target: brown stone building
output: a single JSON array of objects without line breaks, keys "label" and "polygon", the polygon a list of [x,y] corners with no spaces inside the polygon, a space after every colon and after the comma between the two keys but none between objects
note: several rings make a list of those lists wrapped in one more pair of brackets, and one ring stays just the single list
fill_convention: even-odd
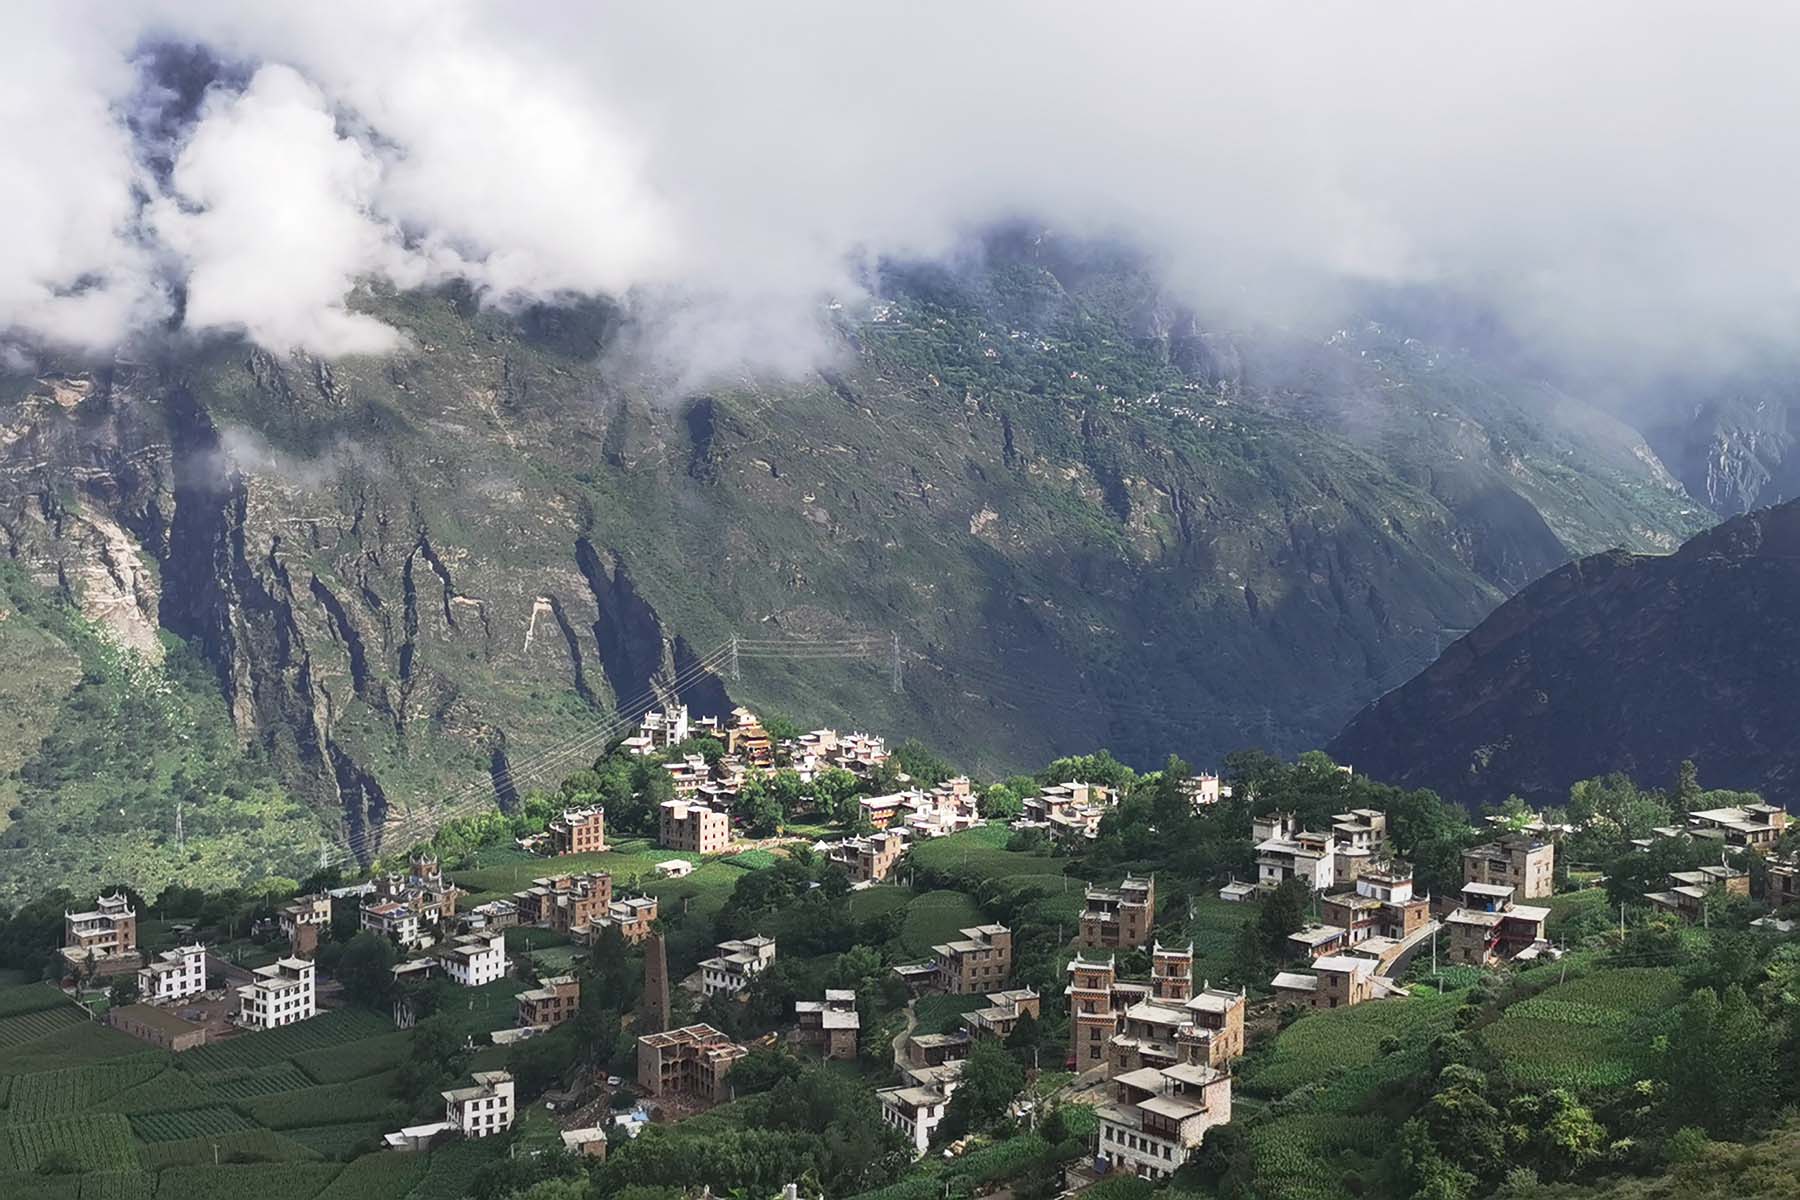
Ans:
[{"label": "brown stone building", "polygon": [[1116,888],[1087,888],[1086,905],[1080,917],[1077,945],[1083,949],[1117,949],[1143,946],[1149,939],[1154,920],[1155,902],[1154,877],[1128,877]]},{"label": "brown stone building", "polygon": [[1403,941],[1426,927],[1430,921],[1430,901],[1414,896],[1413,871],[1407,863],[1395,861],[1378,861],[1363,865],[1354,879],[1354,891],[1325,895],[1321,901],[1322,924],[1344,930],[1342,945],[1355,945],[1373,937]]},{"label": "brown stone building", "polygon": [[1800,903],[1800,858],[1770,858],[1767,879],[1767,901],[1774,908],[1781,909]]},{"label": "brown stone building", "polygon": [[678,1029],[644,1035],[638,1038],[637,1059],[637,1077],[640,1092],[651,1097],[685,1097],[711,1105],[730,1099],[728,1079],[731,1069],[747,1053],[746,1049],[709,1025],[697,1024]]},{"label": "brown stone building", "polygon": [[740,707],[733,710],[725,731],[727,753],[740,757],[752,767],[769,767],[774,765],[774,754],[772,741],[755,713],[746,708]]},{"label": "brown stone building", "polygon": [[993,992],[986,995],[987,1006],[962,1014],[962,1023],[973,1037],[992,1037],[1003,1040],[1011,1034],[1022,1018],[1028,1016],[1037,1021],[1041,1014],[1041,1000],[1038,992],[1029,988]]},{"label": "brown stone building", "polygon": [[677,799],[663,802],[660,807],[659,828],[659,844],[664,848],[704,855],[720,853],[728,849],[731,839],[730,815],[726,812],[690,801]]},{"label": "brown stone building", "polygon": [[856,1058],[860,1019],[856,1004],[856,992],[848,989],[827,989],[823,1001],[795,1001],[797,1027],[791,1031],[789,1039],[792,1044],[818,1052],[824,1058],[851,1062]]},{"label": "brown stone building", "polygon": [[574,976],[566,975],[541,979],[537,987],[520,992],[516,998],[517,1010],[517,1025],[525,1027],[553,1027],[575,1016],[580,1004],[580,982]]},{"label": "brown stone building", "polygon": [[627,942],[637,944],[650,936],[652,924],[658,917],[658,900],[652,896],[639,896],[613,901],[608,907],[606,919],[589,924],[589,941],[607,927],[616,927]]},{"label": "brown stone building", "polygon": [[1152,977],[1147,981],[1119,979],[1111,954],[1104,959],[1078,954],[1067,967],[1071,980],[1066,990],[1071,1014],[1071,1056],[1078,1071],[1104,1066],[1109,1074],[1181,1063],[1201,1063],[1221,1068],[1244,1052],[1247,995],[1204,986],[1196,993],[1192,979],[1192,947],[1167,947],[1157,944],[1152,951]]},{"label": "brown stone building", "polygon": [[519,923],[552,929],[582,940],[593,924],[608,917],[613,898],[612,879],[606,871],[578,875],[562,874],[534,879],[530,888],[514,893]]},{"label": "brown stone building", "polygon": [[1669,890],[1647,893],[1645,898],[1658,907],[1692,920],[1701,920],[1708,900],[1716,896],[1734,896],[1747,898],[1750,893],[1750,878],[1746,870],[1719,865],[1669,873]]},{"label": "brown stone building", "polygon": [[853,883],[879,883],[887,879],[906,851],[907,843],[905,836],[899,830],[885,830],[866,837],[850,838],[827,846],[828,860],[843,867]]},{"label": "brown stone building", "polygon": [[597,806],[564,809],[560,816],[551,820],[547,829],[549,846],[553,855],[599,852],[606,849],[604,825],[604,808]]},{"label": "brown stone building", "polygon": [[1555,890],[1554,877],[1555,847],[1553,843],[1528,834],[1510,834],[1493,841],[1463,851],[1464,882],[1472,884],[1488,884],[1512,887],[1517,898],[1530,899],[1552,896]]},{"label": "brown stone building", "polygon": [[985,994],[1003,984],[1010,977],[1013,957],[1012,931],[1004,925],[990,924],[960,930],[961,939],[933,947],[933,986],[942,991],[957,995]]},{"label": "brown stone building", "polygon": [[99,897],[95,910],[78,913],[65,912],[65,936],[61,954],[67,968],[84,970],[96,975],[135,973],[140,966],[137,937],[137,914],[123,894]]},{"label": "brown stone building", "polygon": [[1378,973],[1375,962],[1363,956],[1331,955],[1314,959],[1311,974],[1296,972],[1279,972],[1270,983],[1278,1001],[1323,1010],[1351,1007],[1374,999],[1407,996],[1406,989]]},{"label": "brown stone building", "polygon": [[1521,958],[1534,959],[1545,946],[1544,929],[1550,912],[1549,908],[1514,904],[1512,886],[1492,883],[1467,883],[1462,890],[1462,905],[1443,920],[1449,934],[1448,961],[1459,964],[1484,967]]}]

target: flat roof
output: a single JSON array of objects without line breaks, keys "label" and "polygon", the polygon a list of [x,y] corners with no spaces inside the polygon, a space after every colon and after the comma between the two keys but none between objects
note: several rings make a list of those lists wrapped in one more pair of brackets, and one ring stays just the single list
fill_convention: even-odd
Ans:
[{"label": "flat roof", "polygon": [[172,1035],[181,1035],[204,1029],[202,1025],[187,1021],[164,1009],[146,1004],[136,1003],[113,1010],[120,1018],[128,1019],[134,1023]]}]

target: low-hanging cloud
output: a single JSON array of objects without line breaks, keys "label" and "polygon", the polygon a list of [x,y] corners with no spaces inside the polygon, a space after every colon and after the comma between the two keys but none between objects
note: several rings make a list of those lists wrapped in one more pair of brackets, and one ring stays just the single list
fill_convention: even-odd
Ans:
[{"label": "low-hanging cloud", "polygon": [[[529,5],[390,0],[381,4],[55,4],[14,10],[0,52],[0,94],[13,118],[2,129],[0,328],[27,339],[101,349],[176,314],[189,330],[238,330],[266,346],[332,355],[385,349],[396,335],[356,309],[354,288],[371,279],[404,286],[461,276],[497,304],[604,293],[677,314],[692,352],[780,367],[806,361],[822,298],[853,296],[872,256],[945,254],[986,223],[1019,215],[1074,234],[1126,234],[1151,252],[1171,286],[1219,320],[1283,319],[1310,311],[1344,281],[1427,286],[1478,299],[1547,355],[1636,371],[1718,364],[1792,345],[1800,325],[1800,165],[1791,128],[1800,88],[1787,60],[1800,13],[1784,5],[1645,2],[1471,6],[1403,0],[1371,5],[1155,3],[1105,10],[1079,3]],[[130,125],[147,45],[196,45],[235,65],[176,136],[172,170],[157,173]]]}]

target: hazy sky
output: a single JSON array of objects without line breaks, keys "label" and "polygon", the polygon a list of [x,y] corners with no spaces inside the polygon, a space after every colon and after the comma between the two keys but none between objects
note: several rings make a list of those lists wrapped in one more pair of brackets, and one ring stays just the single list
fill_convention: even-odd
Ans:
[{"label": "hazy sky", "polygon": [[[18,2],[0,14],[0,329],[13,339],[104,349],[169,316],[175,286],[185,286],[187,329],[241,331],[268,347],[340,354],[390,347],[396,334],[345,305],[358,279],[412,285],[461,274],[497,303],[575,293],[634,294],[665,306],[678,297],[716,351],[774,365],[802,361],[820,296],[854,294],[854,267],[876,254],[942,254],[985,222],[1020,215],[1067,233],[1127,233],[1153,251],[1178,289],[1213,312],[1248,319],[1308,312],[1336,279],[1432,284],[1481,298],[1534,344],[1587,363],[1666,367],[1790,343],[1800,324],[1800,73],[1792,68],[1800,7],[1768,3],[1328,3],[490,4],[402,1],[272,4]],[[197,109],[186,113],[152,85],[146,52],[164,44],[205,46],[225,69]]]}]

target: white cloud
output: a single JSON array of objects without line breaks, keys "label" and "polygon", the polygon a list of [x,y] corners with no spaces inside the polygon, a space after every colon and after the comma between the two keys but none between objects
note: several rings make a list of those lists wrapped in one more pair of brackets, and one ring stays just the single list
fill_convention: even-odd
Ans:
[{"label": "white cloud", "polygon": [[396,231],[369,213],[382,165],[362,143],[339,135],[322,94],[290,67],[272,64],[259,69],[241,93],[213,92],[173,167],[171,190],[152,210],[152,224],[163,242],[183,262],[186,291],[184,323],[193,330],[242,330],[261,345],[297,348],[325,356],[381,352],[397,345],[397,333],[376,319],[348,310],[345,298],[358,278],[374,275],[406,285],[424,280],[424,266],[400,247]]},{"label": "white cloud", "polygon": [[[1448,286],[1484,300],[1543,352],[1620,367],[1721,361],[1771,345],[1791,348],[1800,320],[1800,168],[1789,129],[1800,86],[1787,61],[1800,10],[1769,4],[1607,0],[1480,7],[1407,0],[1371,5],[1151,3],[1120,12],[1073,1],[851,6],[804,0],[773,4],[491,6],[457,2],[259,6],[196,0],[149,10],[78,4],[24,13],[0,64],[14,69],[0,85],[34,117],[0,128],[0,166],[15,183],[0,201],[0,220],[23,249],[0,259],[0,327],[100,345],[159,314],[154,265],[172,253],[192,326],[241,327],[264,344],[372,349],[383,335],[345,306],[354,279],[463,273],[500,300],[627,292],[683,315],[683,344],[709,360],[804,361],[819,295],[854,291],[849,262],[872,253],[942,253],[982,222],[1021,214],[1072,232],[1124,232],[1146,243],[1193,299],[1228,317],[1304,312],[1344,277]],[[199,212],[172,216],[170,196],[157,199],[154,243],[137,239],[132,192],[146,186],[117,116],[139,38],[197,41],[257,70],[245,94],[216,96],[187,140],[172,187]]]}]

